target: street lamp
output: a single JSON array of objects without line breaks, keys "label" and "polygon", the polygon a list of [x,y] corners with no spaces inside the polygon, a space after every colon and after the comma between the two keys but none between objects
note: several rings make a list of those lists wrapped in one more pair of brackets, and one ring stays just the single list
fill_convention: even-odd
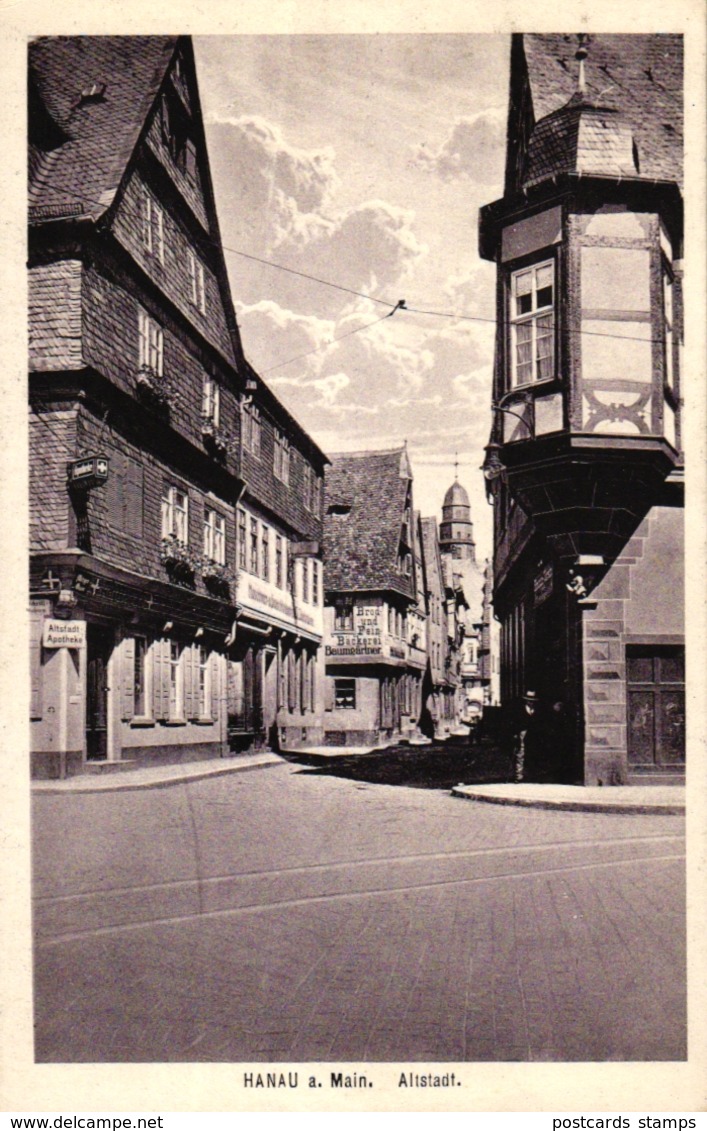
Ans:
[{"label": "street lamp", "polygon": [[[484,462],[481,469],[486,481],[486,489],[487,501],[492,504],[493,498],[490,488],[491,483],[503,475],[506,469],[500,455],[503,445],[493,438],[484,448],[485,454]],[[528,420],[513,409],[504,405],[503,401],[509,396],[516,393],[513,389],[510,394],[506,394],[496,405],[492,403],[491,408],[492,412],[510,415],[516,418],[527,428]],[[527,395],[523,399],[523,407],[527,408],[529,401]]]}]

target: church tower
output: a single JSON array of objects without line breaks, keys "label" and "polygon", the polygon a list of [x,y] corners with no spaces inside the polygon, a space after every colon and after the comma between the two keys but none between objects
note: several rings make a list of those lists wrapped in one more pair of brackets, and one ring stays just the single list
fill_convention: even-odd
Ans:
[{"label": "church tower", "polygon": [[450,555],[451,558],[476,562],[470,500],[467,492],[456,478],[445,495],[442,508],[442,521],[440,525],[440,553]]}]

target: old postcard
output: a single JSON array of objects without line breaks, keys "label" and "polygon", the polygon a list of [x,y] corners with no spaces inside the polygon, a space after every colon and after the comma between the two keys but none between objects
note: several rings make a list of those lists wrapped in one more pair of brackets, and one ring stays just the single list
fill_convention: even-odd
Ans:
[{"label": "old postcard", "polygon": [[704,785],[705,478],[704,293],[705,24],[702,6],[574,5],[435,12],[400,2],[384,10],[363,4],[141,11],[137,5],[7,8],[1,16],[7,73],[3,235],[7,352],[3,486],[8,528],[3,659],[5,876],[3,1091],[7,1111],[624,1111],[701,1111],[705,1103]]}]

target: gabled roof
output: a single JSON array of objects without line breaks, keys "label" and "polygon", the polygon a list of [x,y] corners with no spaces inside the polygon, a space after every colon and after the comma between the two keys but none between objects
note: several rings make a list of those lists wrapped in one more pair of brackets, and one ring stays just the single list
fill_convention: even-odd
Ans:
[{"label": "gabled roof", "polygon": [[[631,173],[647,179],[671,180],[681,183],[683,167],[683,61],[682,36],[669,34],[607,35],[587,36],[586,83],[586,101],[605,110],[619,111],[622,128],[631,133],[638,152],[640,170]],[[568,104],[577,90],[579,65],[575,57],[579,37],[568,34],[523,34],[522,39],[536,131],[540,121]],[[622,146],[621,165],[627,162]]]},{"label": "gabled roof", "polygon": [[[30,82],[50,118],[68,140],[44,152],[43,159],[34,164],[29,192],[30,217],[82,215],[96,219],[110,206],[176,47],[177,36],[76,36],[72,37],[43,37],[33,40],[29,48]],[[33,121],[29,121],[30,143],[33,139]]]},{"label": "gabled roof", "polygon": [[405,447],[383,451],[334,454],[325,475],[324,555],[327,591],[337,592],[389,590],[414,599],[413,571],[408,578],[396,569],[405,506],[412,477]]}]

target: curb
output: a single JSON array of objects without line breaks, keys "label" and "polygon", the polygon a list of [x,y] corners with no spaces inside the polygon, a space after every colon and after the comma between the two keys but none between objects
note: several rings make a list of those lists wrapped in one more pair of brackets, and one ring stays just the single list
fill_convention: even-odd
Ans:
[{"label": "curb", "polygon": [[655,815],[685,815],[685,804],[673,802],[642,802],[600,801],[591,799],[581,800],[519,797],[479,794],[470,789],[456,787],[451,790],[452,795],[463,799],[482,803],[534,808],[549,810],[580,811],[606,813],[621,813]]},{"label": "curb", "polygon": [[[183,773],[178,776],[157,778],[153,780],[143,781],[116,780],[111,777],[110,784],[101,785],[89,783],[86,775],[74,779],[78,784],[63,785],[35,782],[31,784],[31,794],[61,796],[79,794],[98,794],[166,788],[171,786],[223,776],[234,773],[265,769],[278,765],[285,764],[285,760],[275,755],[271,755],[261,760],[235,765],[214,767],[193,773]],[[131,771],[126,771],[124,777],[128,778]],[[102,780],[99,775],[94,775],[98,781]]]}]

